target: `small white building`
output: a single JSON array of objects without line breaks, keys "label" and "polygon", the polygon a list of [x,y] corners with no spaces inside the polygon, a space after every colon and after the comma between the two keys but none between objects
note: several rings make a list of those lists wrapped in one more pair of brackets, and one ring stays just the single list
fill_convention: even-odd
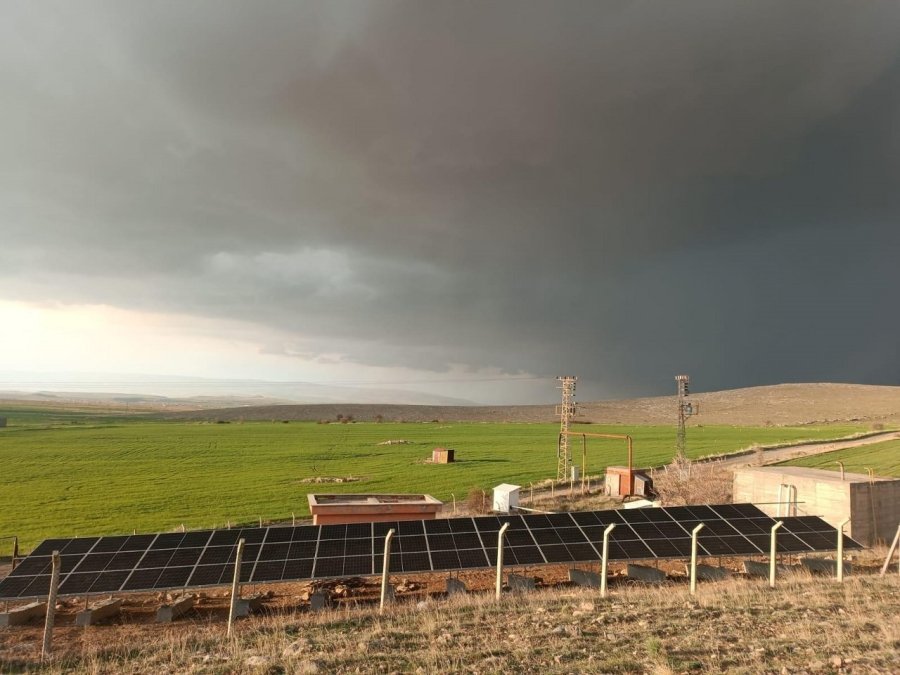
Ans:
[{"label": "small white building", "polygon": [[493,490],[493,511],[498,512],[509,513],[510,509],[519,505],[519,493],[521,486],[503,483],[497,486]]}]

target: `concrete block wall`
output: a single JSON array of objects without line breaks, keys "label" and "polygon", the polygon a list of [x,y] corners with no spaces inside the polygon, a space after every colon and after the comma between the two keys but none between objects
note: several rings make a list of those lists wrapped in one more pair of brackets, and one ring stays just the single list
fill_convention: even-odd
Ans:
[{"label": "concrete block wall", "polygon": [[900,480],[896,481],[877,481],[873,483],[855,483],[851,491],[851,506],[852,516],[855,523],[851,536],[868,546],[877,543],[890,543],[900,523]]},{"label": "concrete block wall", "polygon": [[[842,481],[839,473],[835,472],[795,467],[752,467],[737,470],[734,475],[733,492],[735,503],[748,502],[756,504],[769,515],[774,517],[778,515],[779,486],[783,484],[796,486],[799,514],[818,515],[835,527],[848,516],[852,519],[846,530],[847,534],[866,546],[870,546],[893,537],[900,519],[900,480],[877,480],[873,483],[864,476],[850,474]],[[780,515],[788,515],[787,507],[782,505]],[[781,496],[783,501],[789,500],[786,489]]]}]

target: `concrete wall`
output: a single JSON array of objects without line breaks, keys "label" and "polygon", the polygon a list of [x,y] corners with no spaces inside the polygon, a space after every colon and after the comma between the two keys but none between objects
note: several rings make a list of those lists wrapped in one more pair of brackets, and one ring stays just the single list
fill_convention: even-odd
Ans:
[{"label": "concrete wall", "polygon": [[[735,503],[746,502],[754,503],[771,517],[779,515],[779,486],[783,484],[796,486],[797,514],[818,515],[835,527],[848,516],[852,519],[846,533],[867,547],[893,537],[900,519],[900,480],[880,480],[870,483],[867,477],[849,473],[843,482],[837,472],[791,467],[752,467],[737,470],[734,475],[733,498]],[[787,507],[782,505],[780,515],[788,515]],[[782,494],[782,502],[789,498],[786,489]]]},{"label": "concrete wall", "polygon": [[851,489],[851,508],[854,525],[852,537],[869,546],[875,543],[890,543],[900,523],[900,480],[896,481],[877,481],[873,483],[854,483]]},{"label": "concrete wall", "polygon": [[[775,471],[748,470],[737,471],[734,476],[733,499],[735,503],[750,502],[755,504],[770,516],[788,515],[787,505],[778,506],[780,485],[784,484],[796,486],[797,514],[821,515],[827,522],[836,525],[851,514],[850,493],[851,483],[831,482],[824,482],[814,477],[801,477],[785,474]],[[790,498],[786,489],[781,494],[781,500],[786,501]]]}]

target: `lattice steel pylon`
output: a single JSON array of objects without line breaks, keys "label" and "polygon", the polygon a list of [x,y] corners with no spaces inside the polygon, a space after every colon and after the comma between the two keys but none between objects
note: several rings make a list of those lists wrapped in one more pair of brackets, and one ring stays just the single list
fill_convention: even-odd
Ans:
[{"label": "lattice steel pylon", "polygon": [[562,390],[562,401],[557,411],[560,416],[560,432],[558,440],[557,455],[558,462],[557,473],[557,481],[567,480],[569,471],[572,464],[568,432],[570,422],[575,415],[576,406],[574,398],[577,376],[558,376],[557,379],[561,384],[557,387]]},{"label": "lattice steel pylon", "polygon": [[686,400],[689,393],[690,376],[686,375],[676,375],[675,379],[677,387],[678,423],[676,442],[676,459],[684,459],[686,455],[686,417],[692,413],[692,405]]}]

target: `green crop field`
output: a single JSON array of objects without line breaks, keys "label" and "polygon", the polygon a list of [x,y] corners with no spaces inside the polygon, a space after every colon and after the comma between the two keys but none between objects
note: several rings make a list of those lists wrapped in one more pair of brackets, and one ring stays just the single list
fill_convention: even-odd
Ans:
[{"label": "green crop field", "polygon": [[[463,499],[469,489],[509,482],[525,485],[555,475],[557,426],[549,424],[379,424],[249,423],[217,424],[153,421],[142,418],[18,409],[0,412],[9,418],[9,427],[0,429],[0,536],[17,534],[26,550],[45,537],[169,530],[184,524],[188,529],[263,519],[272,520],[308,515],[307,492],[427,492],[443,500]],[[733,451],[750,445],[845,436],[863,430],[857,425],[772,428],[699,427],[688,429],[689,454],[694,457]],[[589,425],[585,432],[630,433],[634,438],[636,465],[661,465],[673,456],[674,427],[630,427]],[[608,464],[626,463],[624,441],[588,441],[588,474],[600,474]],[[459,461],[448,466],[424,463],[435,446],[454,447]],[[354,476],[359,482],[319,485],[300,482],[315,476]],[[408,445],[377,445],[388,439],[407,439]],[[580,464],[580,443],[577,439],[575,455]]]},{"label": "green crop field", "polygon": [[844,462],[845,471],[866,474],[868,468],[873,469],[876,475],[894,477],[900,477],[900,441],[887,441],[880,443],[835,451],[787,461],[784,465],[808,467],[839,471],[838,461]]}]

